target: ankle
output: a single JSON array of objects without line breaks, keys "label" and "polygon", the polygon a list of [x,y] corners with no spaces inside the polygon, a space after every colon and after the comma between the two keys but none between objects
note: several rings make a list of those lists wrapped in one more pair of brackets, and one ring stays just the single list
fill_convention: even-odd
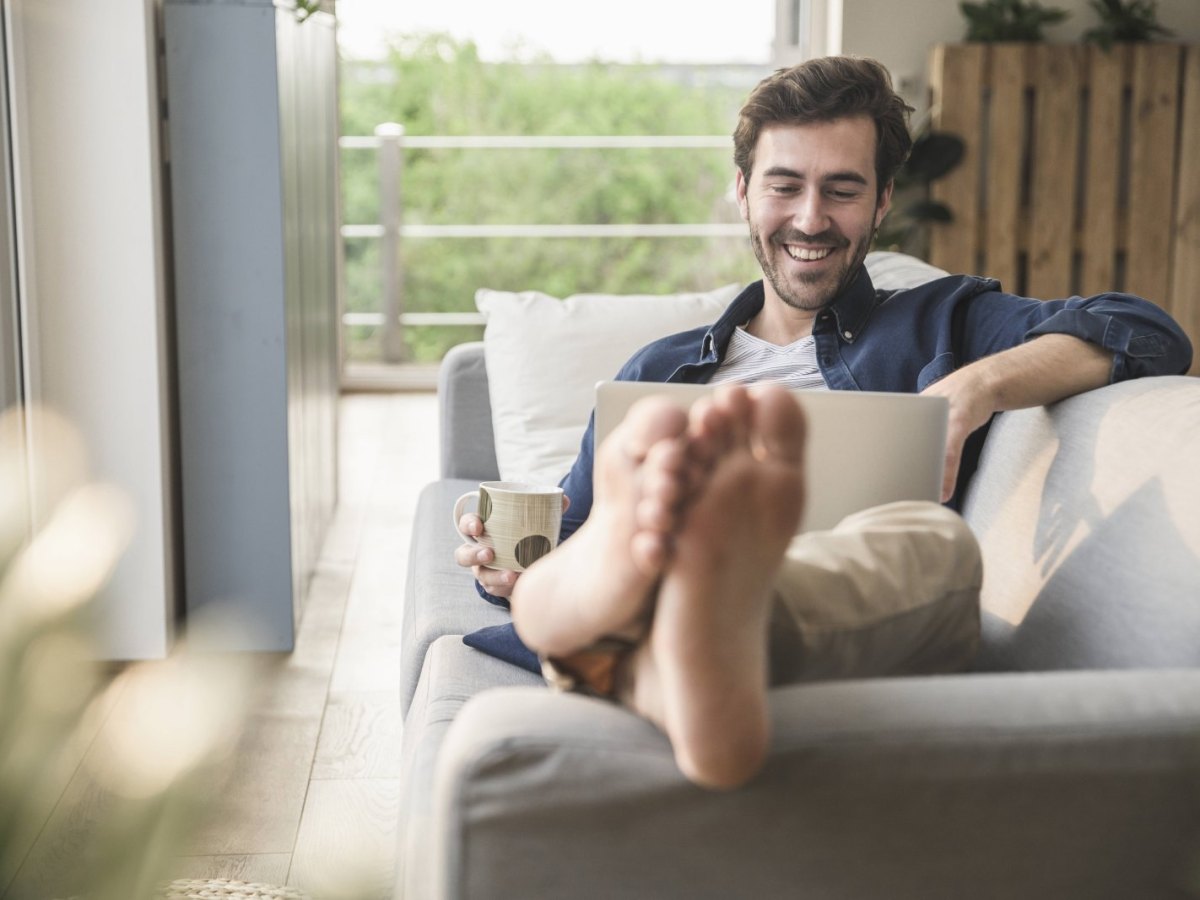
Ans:
[{"label": "ankle", "polygon": [[726,734],[719,740],[695,740],[681,739],[673,743],[676,762],[683,774],[692,782],[703,788],[721,791],[739,788],[752,779],[765,765],[769,750],[769,730],[765,716],[760,723],[744,728],[731,741]]}]

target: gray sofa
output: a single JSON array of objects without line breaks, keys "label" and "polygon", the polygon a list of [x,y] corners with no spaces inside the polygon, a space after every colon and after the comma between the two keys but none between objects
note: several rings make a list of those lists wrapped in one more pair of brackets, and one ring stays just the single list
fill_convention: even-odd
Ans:
[{"label": "gray sofa", "polygon": [[614,704],[546,690],[539,678],[462,645],[460,634],[508,619],[505,612],[482,601],[450,557],[457,540],[449,515],[454,497],[498,473],[493,449],[477,438],[491,429],[482,345],[473,343],[447,355],[440,383],[442,479],[426,488],[417,510],[404,612],[402,698],[406,710],[398,896],[409,898],[922,898],[1158,898],[1200,895],[1200,382],[1182,376],[1122,383],[1046,408],[1003,414],[994,425],[963,513],[982,542],[985,557],[984,640],[976,671],[960,675],[814,683],[773,691],[773,751],[764,773],[742,791],[713,795],[690,785],[676,770],[666,741],[655,728]]}]

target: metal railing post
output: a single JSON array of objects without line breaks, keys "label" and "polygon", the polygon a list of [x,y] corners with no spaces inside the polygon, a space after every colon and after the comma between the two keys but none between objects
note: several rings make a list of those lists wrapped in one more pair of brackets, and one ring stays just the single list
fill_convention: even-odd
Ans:
[{"label": "metal railing post", "polygon": [[401,362],[405,354],[401,318],[404,308],[404,280],[401,268],[402,184],[404,127],[396,123],[384,123],[376,127],[375,134],[379,139],[378,158],[380,193],[380,217],[383,231],[381,253],[381,274],[383,325],[381,340],[382,359],[388,363]]}]

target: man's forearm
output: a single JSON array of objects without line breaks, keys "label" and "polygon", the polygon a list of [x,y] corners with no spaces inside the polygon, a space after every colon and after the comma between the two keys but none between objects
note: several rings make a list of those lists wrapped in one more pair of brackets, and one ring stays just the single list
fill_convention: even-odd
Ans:
[{"label": "man's forearm", "polygon": [[997,354],[979,360],[956,373],[976,379],[985,395],[990,398],[991,412],[997,412],[1045,405],[1109,384],[1113,353],[1098,346],[1066,334],[1048,334]]}]

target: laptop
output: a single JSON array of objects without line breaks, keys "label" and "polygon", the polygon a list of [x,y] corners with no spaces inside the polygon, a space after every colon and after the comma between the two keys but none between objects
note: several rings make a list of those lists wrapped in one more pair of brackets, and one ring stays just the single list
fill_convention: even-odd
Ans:
[{"label": "laptop", "polygon": [[[949,404],[945,398],[898,393],[794,390],[804,409],[808,420],[806,510],[800,525],[800,531],[827,530],[850,514],[886,503],[903,500],[940,501]],[[637,400],[654,394],[669,397],[683,409],[716,388],[707,385],[604,381],[596,385],[595,437],[598,446],[613,430]]]}]

